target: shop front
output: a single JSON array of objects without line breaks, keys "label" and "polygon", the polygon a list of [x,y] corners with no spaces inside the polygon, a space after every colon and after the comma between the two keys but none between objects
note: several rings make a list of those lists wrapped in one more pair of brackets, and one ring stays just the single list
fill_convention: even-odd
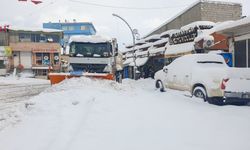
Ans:
[{"label": "shop front", "polygon": [[6,46],[0,46],[0,76],[6,75],[9,69],[10,59],[9,59],[11,55],[12,52],[11,51],[10,47]]},{"label": "shop front", "polygon": [[250,17],[246,17],[246,18],[236,21],[225,27],[220,29],[218,32],[228,37],[229,45],[229,53],[230,51],[233,55],[232,57],[233,59],[233,66],[235,67],[246,68],[250,68],[250,24]]},{"label": "shop front", "polygon": [[51,50],[47,49],[36,49],[32,50],[32,69],[36,76],[45,76],[51,71],[55,72],[59,72],[60,70],[60,55],[58,50],[54,49]]}]

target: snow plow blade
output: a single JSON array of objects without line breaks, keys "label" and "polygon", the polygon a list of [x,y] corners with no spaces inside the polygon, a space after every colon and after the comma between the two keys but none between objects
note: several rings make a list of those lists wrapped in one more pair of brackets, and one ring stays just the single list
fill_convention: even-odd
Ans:
[{"label": "snow plow blade", "polygon": [[51,85],[57,84],[63,81],[63,80],[72,78],[77,77],[86,77],[98,79],[113,80],[114,80],[114,78],[113,74],[107,74],[91,73],[76,74],[66,73],[49,73],[48,77],[51,83]]}]

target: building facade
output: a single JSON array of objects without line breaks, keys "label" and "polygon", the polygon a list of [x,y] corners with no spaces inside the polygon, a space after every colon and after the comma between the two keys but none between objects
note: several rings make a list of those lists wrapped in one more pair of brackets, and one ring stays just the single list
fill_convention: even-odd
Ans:
[{"label": "building facade", "polygon": [[54,23],[50,22],[48,23],[43,23],[43,28],[52,29],[54,29],[63,30],[64,32],[63,44],[66,46],[68,44],[69,38],[73,35],[94,35],[96,34],[96,30],[94,26],[91,22],[62,22]]},{"label": "building facade", "polygon": [[171,19],[169,20],[159,27],[155,29],[147,35],[145,36],[147,37],[151,35],[163,33],[165,31],[172,29],[178,29],[192,22],[197,21],[206,21],[217,22],[221,22],[229,20],[237,20],[241,18],[242,14],[242,5],[238,3],[225,2],[217,1],[199,0],[181,12]]},{"label": "building facade", "polygon": [[63,31],[57,30],[32,29],[15,28],[10,28],[7,33],[3,33],[0,36],[1,45],[0,46],[4,46],[8,48],[11,52],[11,56],[9,56],[8,65],[5,65],[6,69],[10,72],[16,68],[19,73],[25,70],[34,72],[36,76],[46,76],[50,70],[56,71],[60,71],[60,52],[61,50],[60,41],[63,35]]},{"label": "building facade", "polygon": [[236,67],[246,68],[250,68],[250,17],[248,17],[234,22],[227,26],[226,26],[218,31],[218,33],[220,33],[228,37],[229,45],[229,50],[233,55],[233,66]]}]

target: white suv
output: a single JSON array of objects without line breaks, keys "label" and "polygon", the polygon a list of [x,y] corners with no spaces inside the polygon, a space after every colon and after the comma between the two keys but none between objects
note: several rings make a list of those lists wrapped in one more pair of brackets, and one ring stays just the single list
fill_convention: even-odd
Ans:
[{"label": "white suv", "polygon": [[[225,100],[224,89],[225,91],[225,84],[228,80],[229,76],[228,70],[232,69],[227,66],[223,57],[219,55],[215,54],[191,54],[180,57],[176,59],[170,64],[159,71],[155,75],[155,82],[156,80],[155,86],[161,90],[161,91],[165,91],[165,88],[169,88],[184,91],[188,91],[194,96],[202,98],[210,103],[218,104],[222,104]],[[240,71],[240,69],[237,70]]]}]

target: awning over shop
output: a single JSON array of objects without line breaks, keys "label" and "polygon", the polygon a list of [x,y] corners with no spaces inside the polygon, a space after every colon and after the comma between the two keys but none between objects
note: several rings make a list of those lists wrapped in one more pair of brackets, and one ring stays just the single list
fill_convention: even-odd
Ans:
[{"label": "awning over shop", "polygon": [[229,24],[222,26],[221,26],[217,28],[217,32],[228,36],[237,36],[241,35],[248,34],[250,33],[249,30],[250,32],[250,17],[248,17],[232,22]]},{"label": "awning over shop", "polygon": [[194,46],[194,42],[187,42],[189,43],[185,43],[173,45],[167,45],[166,52],[165,50],[165,55],[173,55],[182,53],[186,53],[191,52],[195,50]]},{"label": "awning over shop", "polygon": [[133,63],[133,57],[126,59],[123,63],[124,67],[125,66],[129,65],[132,61]]},{"label": "awning over shop", "polygon": [[[144,57],[142,58],[136,58],[136,66],[139,67],[145,65],[148,60],[148,57]],[[134,62],[132,62],[128,65],[131,66],[135,66]]]},{"label": "awning over shop", "polygon": [[149,53],[151,54],[164,53],[165,51],[165,47],[161,47],[157,48],[153,48],[149,49]]}]

